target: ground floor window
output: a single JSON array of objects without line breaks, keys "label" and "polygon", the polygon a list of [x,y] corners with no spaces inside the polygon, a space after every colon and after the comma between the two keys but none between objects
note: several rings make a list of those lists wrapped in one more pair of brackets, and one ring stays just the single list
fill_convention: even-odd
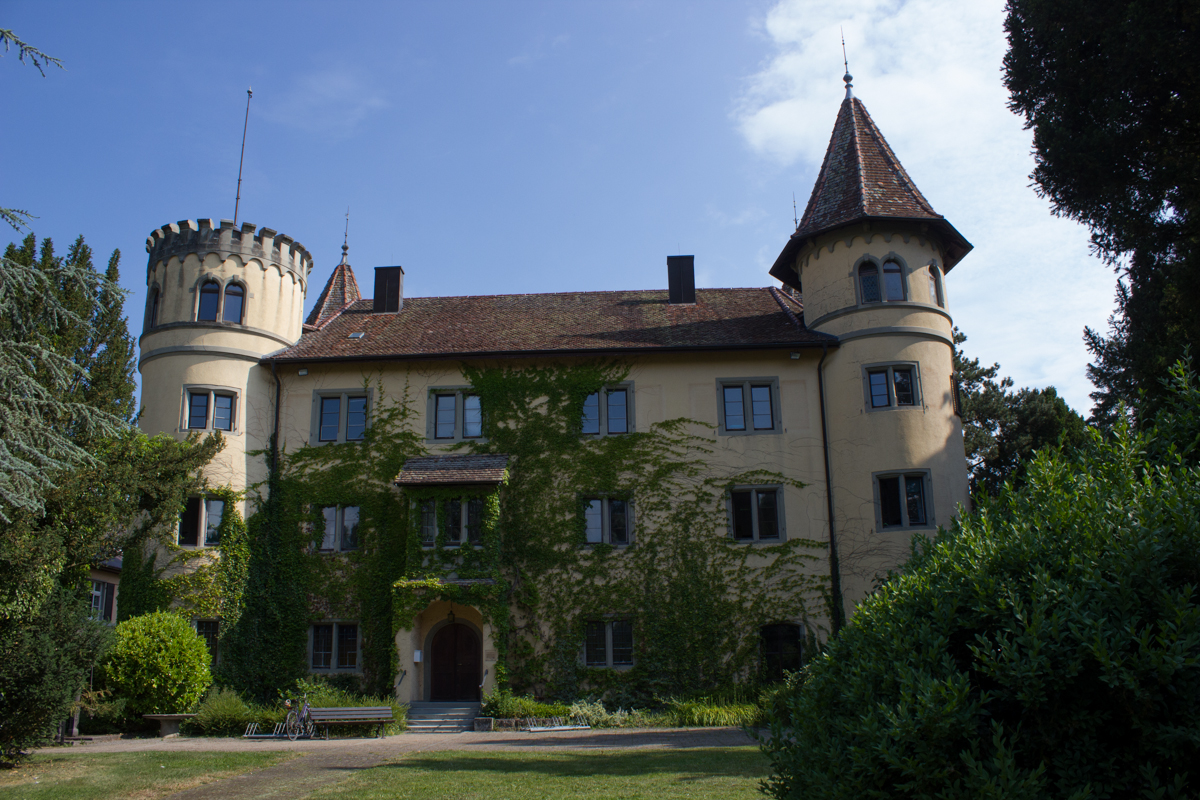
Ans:
[{"label": "ground floor window", "polygon": [[109,582],[92,580],[91,585],[91,618],[107,622],[113,622],[114,601],[116,585]]},{"label": "ground floor window", "polygon": [[760,641],[763,678],[766,682],[776,682],[784,680],[785,672],[793,672],[800,669],[802,661],[802,639],[800,626],[788,623],[763,626],[760,630]]},{"label": "ground floor window", "polygon": [[358,670],[359,630],[356,623],[329,622],[311,625],[310,646],[311,658],[310,662],[312,670]]},{"label": "ground floor window", "polygon": [[627,620],[589,621],[585,624],[584,660],[587,667],[616,667],[631,666],[633,662],[633,624]]},{"label": "ground floor window", "polygon": [[219,655],[220,622],[216,620],[196,620],[195,625],[197,634],[203,638],[208,648],[210,655],[211,663],[216,665]]}]

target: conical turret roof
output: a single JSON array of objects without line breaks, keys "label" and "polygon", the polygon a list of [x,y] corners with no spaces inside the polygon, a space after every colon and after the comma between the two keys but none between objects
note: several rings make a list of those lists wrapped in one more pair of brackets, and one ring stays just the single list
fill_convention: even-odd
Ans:
[{"label": "conical turret roof", "polygon": [[347,261],[344,248],[343,260],[337,265],[304,324],[313,328],[320,328],[348,306],[361,299],[361,294],[355,277],[351,267]]},{"label": "conical turret roof", "polygon": [[797,228],[769,273],[785,283],[796,285],[797,278],[791,262],[796,251],[804,240],[850,224],[866,220],[882,220],[924,222],[940,237],[946,257],[944,268],[949,271],[973,246],[943,217],[937,214],[904,169],[859,99],[848,94],[840,108],[827,151],[811,196]]}]

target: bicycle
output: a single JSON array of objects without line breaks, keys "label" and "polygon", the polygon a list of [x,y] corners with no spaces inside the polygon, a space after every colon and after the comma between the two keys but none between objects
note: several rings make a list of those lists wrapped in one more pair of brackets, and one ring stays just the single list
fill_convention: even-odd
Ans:
[{"label": "bicycle", "polygon": [[301,706],[298,711],[292,708],[292,699],[285,699],[285,707],[289,709],[286,719],[285,728],[286,735],[290,740],[295,741],[302,736],[311,738],[315,725],[311,718],[309,704],[306,693],[303,697]]}]

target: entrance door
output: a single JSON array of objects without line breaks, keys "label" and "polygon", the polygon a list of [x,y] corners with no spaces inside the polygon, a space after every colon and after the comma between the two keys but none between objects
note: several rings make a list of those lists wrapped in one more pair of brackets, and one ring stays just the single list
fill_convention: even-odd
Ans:
[{"label": "entrance door", "polygon": [[473,630],[460,622],[443,627],[434,635],[431,648],[431,701],[480,701],[481,642]]}]

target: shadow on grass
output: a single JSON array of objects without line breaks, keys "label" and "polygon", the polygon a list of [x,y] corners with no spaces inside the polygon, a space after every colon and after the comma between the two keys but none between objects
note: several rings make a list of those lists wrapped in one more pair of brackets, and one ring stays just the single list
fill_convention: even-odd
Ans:
[{"label": "shadow on grass", "polygon": [[458,751],[409,756],[377,766],[378,770],[418,770],[433,773],[534,774],[558,778],[607,776],[622,777],[671,774],[681,781],[699,781],[717,777],[750,778],[764,777],[768,770],[768,761],[755,747],[739,748],[710,748],[686,751],[664,751],[632,752],[628,751],[545,753],[504,753],[484,754]]}]

